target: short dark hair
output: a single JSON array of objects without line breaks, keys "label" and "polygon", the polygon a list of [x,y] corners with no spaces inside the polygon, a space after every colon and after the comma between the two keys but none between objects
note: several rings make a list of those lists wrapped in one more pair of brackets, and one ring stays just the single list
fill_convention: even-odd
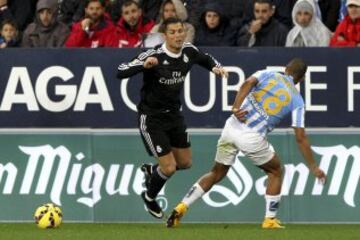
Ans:
[{"label": "short dark hair", "polygon": [[16,30],[18,29],[17,24],[14,20],[8,19],[6,19],[2,21],[0,25],[0,31],[2,31],[4,26],[6,25],[10,25],[16,29]]},{"label": "short dark hair", "polygon": [[102,6],[103,7],[107,6],[106,5],[106,1],[104,0],[86,0],[85,8],[87,8],[90,3],[93,2],[99,2]]},{"label": "short dark hair", "polygon": [[129,5],[135,4],[139,9],[140,7],[140,6],[138,2],[133,0],[127,0],[123,2],[121,6],[121,8],[131,6]]},{"label": "short dark hair", "polygon": [[295,79],[293,80],[297,82],[303,78],[307,70],[307,65],[302,59],[298,58],[294,58],[288,63],[286,67],[286,71]]},{"label": "short dark hair", "polygon": [[166,19],[165,19],[159,29],[159,32],[164,33],[166,32],[168,25],[172,24],[181,23],[183,26],[183,21],[180,19],[175,17],[171,17]]},{"label": "short dark hair", "polygon": [[255,3],[264,4],[268,4],[272,7],[274,5],[272,1],[270,0],[254,0],[254,5]]}]

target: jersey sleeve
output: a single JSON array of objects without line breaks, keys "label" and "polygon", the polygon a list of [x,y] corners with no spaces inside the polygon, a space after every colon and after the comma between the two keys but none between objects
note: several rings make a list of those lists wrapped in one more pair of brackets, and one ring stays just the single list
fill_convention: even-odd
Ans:
[{"label": "jersey sleeve", "polygon": [[251,75],[252,76],[256,78],[257,79],[259,83],[268,78],[271,73],[269,71],[265,70],[260,70],[256,72]]},{"label": "jersey sleeve", "polygon": [[156,50],[152,49],[149,50],[140,54],[130,62],[126,63],[123,63],[118,66],[118,69],[117,76],[119,79],[131,77],[132,76],[143,71],[144,69],[143,64],[147,57],[153,56],[156,52]]},{"label": "jersey sleeve", "polygon": [[217,67],[221,67],[221,65],[214,57],[207,53],[204,53],[197,48],[193,45],[189,43],[187,43],[187,47],[191,48],[192,49],[192,53],[193,61],[197,64],[209,70],[210,71],[212,71],[212,68]]},{"label": "jersey sleeve", "polygon": [[297,108],[292,111],[292,127],[299,128],[304,128],[305,126],[305,108],[302,106]]}]

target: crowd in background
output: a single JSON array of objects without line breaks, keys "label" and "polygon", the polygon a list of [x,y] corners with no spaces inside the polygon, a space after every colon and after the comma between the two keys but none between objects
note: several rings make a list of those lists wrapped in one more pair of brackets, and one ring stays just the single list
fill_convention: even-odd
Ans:
[{"label": "crowd in background", "polygon": [[85,47],[89,48],[106,47],[122,48],[127,47],[151,47],[162,42],[161,23],[169,17],[176,17],[182,19],[187,32],[186,41],[193,43],[198,46],[234,46],[249,47],[270,46],[303,47],[340,46],[360,47],[360,0],[188,0],[40,0],[0,0],[0,48],[13,47]]}]

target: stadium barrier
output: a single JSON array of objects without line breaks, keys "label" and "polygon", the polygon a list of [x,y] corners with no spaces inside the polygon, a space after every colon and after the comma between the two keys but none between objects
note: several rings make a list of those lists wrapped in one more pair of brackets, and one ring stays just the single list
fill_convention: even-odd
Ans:
[{"label": "stadium barrier", "polygon": [[[0,133],[0,208],[0,221],[30,221],[37,206],[47,202],[52,202],[61,206],[65,221],[100,222],[151,222],[156,221],[145,211],[143,203],[139,195],[143,190],[143,175],[139,168],[142,162],[153,161],[146,153],[136,130],[52,129],[2,129]],[[307,168],[299,152],[291,129],[282,129],[270,135],[270,140],[279,154],[285,167],[284,184],[282,190],[282,201],[278,216],[285,222],[360,222],[360,194],[359,190],[360,170],[360,152],[359,137],[360,129],[335,130],[327,129],[309,131],[315,157],[328,175],[328,182],[325,186],[317,182]],[[266,179],[264,173],[251,164],[249,160],[239,155],[227,177],[192,207],[184,220],[189,222],[261,222],[264,214],[264,196]],[[158,199],[167,213],[178,203],[194,182],[200,176],[209,170],[213,163],[216,145],[221,130],[195,129],[190,131],[193,149],[193,167],[187,171],[180,171],[165,185]]]},{"label": "stadium barrier", "polygon": [[[122,62],[130,61],[132,57],[140,53],[141,49],[3,49],[0,54],[1,69],[0,74],[0,127],[8,127],[12,128],[51,127],[126,128],[136,128],[136,117],[135,106],[139,98],[139,90],[142,84],[141,75],[120,81],[116,77],[117,67]],[[300,87],[305,100],[307,115],[306,125],[314,127],[339,127],[360,126],[360,48],[256,48],[252,49],[236,48],[204,48],[203,51],[208,52],[218,59],[230,72],[229,80],[222,80],[197,66],[188,76],[190,80],[185,82],[183,111],[190,127],[199,128],[221,128],[228,115],[239,85],[253,72],[263,68],[282,70],[287,62],[294,57],[302,57],[309,65],[305,83]]]}]

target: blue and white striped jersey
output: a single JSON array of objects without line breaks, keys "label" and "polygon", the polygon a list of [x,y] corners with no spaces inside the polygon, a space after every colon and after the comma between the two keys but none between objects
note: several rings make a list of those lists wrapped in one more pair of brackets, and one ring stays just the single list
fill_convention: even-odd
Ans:
[{"label": "blue and white striped jersey", "polygon": [[251,91],[245,99],[241,107],[243,109],[248,111],[246,125],[257,130],[260,134],[265,135],[272,130],[287,114],[292,113],[292,126],[302,128],[304,127],[304,101],[302,97],[295,87],[292,77],[274,71],[262,70],[251,75],[257,78],[258,83]]}]

